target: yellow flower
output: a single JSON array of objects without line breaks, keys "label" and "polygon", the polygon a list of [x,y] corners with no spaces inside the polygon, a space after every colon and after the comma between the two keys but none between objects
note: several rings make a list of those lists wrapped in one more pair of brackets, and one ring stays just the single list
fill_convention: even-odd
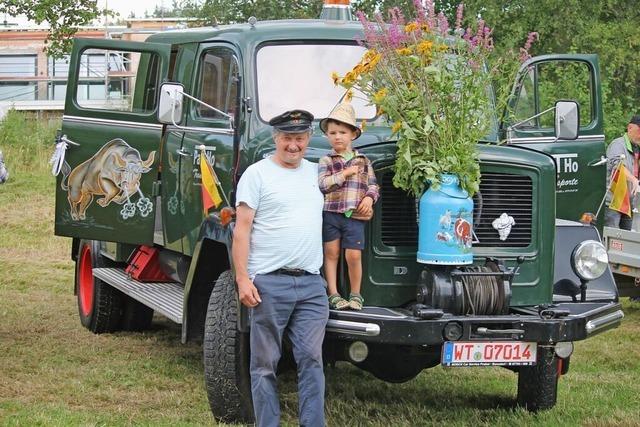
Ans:
[{"label": "yellow flower", "polygon": [[348,85],[352,85],[354,84],[357,77],[352,71],[348,72],[347,72],[342,81],[343,84]]},{"label": "yellow flower", "polygon": [[362,132],[364,132],[366,129],[367,124],[366,120],[362,120],[361,122],[361,126],[360,127]]},{"label": "yellow flower", "polygon": [[353,92],[350,88],[346,93],[345,98],[344,98],[346,102],[350,102],[352,100],[353,96]]},{"label": "yellow flower", "polygon": [[416,31],[419,27],[418,23],[414,21],[412,22],[411,22],[405,26],[404,30],[406,33],[410,33]]},{"label": "yellow flower", "polygon": [[371,49],[366,51],[363,57],[363,62],[366,61],[366,62],[370,61],[373,57],[377,55],[377,52],[373,49]]},{"label": "yellow flower", "polygon": [[385,113],[384,109],[380,106],[378,106],[376,112],[376,116],[377,116],[381,115]]},{"label": "yellow flower", "polygon": [[422,31],[429,33],[431,30],[428,24],[424,23],[426,24],[422,24],[420,27]]},{"label": "yellow flower", "polygon": [[378,104],[386,97],[387,93],[387,89],[386,88],[382,88],[373,94],[373,99],[376,104]]},{"label": "yellow flower", "polygon": [[428,55],[430,54],[433,47],[433,42],[426,40],[424,40],[417,45],[416,50],[419,54],[424,55]]},{"label": "yellow flower", "polygon": [[411,48],[407,47],[405,48],[396,49],[396,53],[403,56],[410,55],[412,52]]},{"label": "yellow flower", "polygon": [[391,130],[392,132],[392,134],[394,134],[400,130],[402,126],[402,122],[400,121],[396,121],[393,125]]},{"label": "yellow flower", "polygon": [[444,44],[441,44],[437,45],[437,50],[443,52],[444,52],[448,50],[448,46]]},{"label": "yellow flower", "polygon": [[333,73],[332,71],[331,77],[333,81],[334,85],[338,85],[340,81],[340,77],[338,73],[334,71]]}]

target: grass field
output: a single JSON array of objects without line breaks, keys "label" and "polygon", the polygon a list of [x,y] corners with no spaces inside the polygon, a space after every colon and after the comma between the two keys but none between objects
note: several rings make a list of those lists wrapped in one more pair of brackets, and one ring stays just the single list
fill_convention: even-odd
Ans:
[{"label": "grass field", "polygon": [[[143,333],[122,333],[94,335],[80,326],[73,289],[73,265],[70,259],[70,239],[53,236],[53,205],[54,181],[47,164],[57,123],[29,121],[15,113],[0,125],[0,150],[4,151],[11,175],[10,181],[0,187],[0,425],[108,426],[115,425],[215,425],[210,414],[204,387],[200,345],[181,345],[179,328],[161,317],[155,318],[153,330]],[[626,318],[621,327],[576,344],[569,374],[560,380],[558,406],[543,413],[531,414],[514,406],[517,378],[514,373],[500,368],[430,369],[408,383],[397,385],[387,384],[346,364],[327,369],[327,413],[329,425],[413,426],[432,425],[540,425],[547,426],[586,425],[595,426],[640,425],[640,305],[623,300]],[[280,383],[284,424],[296,425],[297,401],[293,374],[285,374]]]}]

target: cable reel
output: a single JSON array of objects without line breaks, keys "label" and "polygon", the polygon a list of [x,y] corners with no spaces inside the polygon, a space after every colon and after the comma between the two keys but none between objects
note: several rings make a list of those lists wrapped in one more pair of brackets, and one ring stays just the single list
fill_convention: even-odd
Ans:
[{"label": "cable reel", "polygon": [[507,269],[502,262],[488,258],[484,266],[433,267],[423,270],[418,283],[417,294],[417,303],[421,305],[456,315],[483,315],[508,314],[511,296],[511,283],[519,267]]}]

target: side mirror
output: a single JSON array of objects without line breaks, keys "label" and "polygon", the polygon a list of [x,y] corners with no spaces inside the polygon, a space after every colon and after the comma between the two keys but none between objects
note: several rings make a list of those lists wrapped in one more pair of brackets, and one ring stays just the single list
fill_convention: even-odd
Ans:
[{"label": "side mirror", "polygon": [[576,101],[557,101],[555,105],[555,133],[557,140],[574,140],[578,138],[579,132],[579,107]]},{"label": "side mirror", "polygon": [[177,125],[181,122],[183,107],[183,100],[184,88],[182,84],[176,83],[163,83],[160,88],[160,94],[157,113],[157,119],[160,123]]}]

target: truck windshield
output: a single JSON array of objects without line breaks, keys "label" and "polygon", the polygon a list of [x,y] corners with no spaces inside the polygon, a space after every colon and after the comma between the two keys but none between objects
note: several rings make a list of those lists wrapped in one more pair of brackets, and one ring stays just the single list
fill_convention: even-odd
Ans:
[{"label": "truck windshield", "polygon": [[[257,53],[257,94],[259,115],[265,121],[285,111],[293,109],[303,109],[309,111],[317,118],[326,117],[345,93],[345,89],[335,85],[331,76],[334,71],[342,76],[359,62],[366,49],[362,46],[343,44],[278,44],[264,46]],[[355,90],[352,102],[358,119],[371,119],[375,117],[376,109],[361,92]]]}]

